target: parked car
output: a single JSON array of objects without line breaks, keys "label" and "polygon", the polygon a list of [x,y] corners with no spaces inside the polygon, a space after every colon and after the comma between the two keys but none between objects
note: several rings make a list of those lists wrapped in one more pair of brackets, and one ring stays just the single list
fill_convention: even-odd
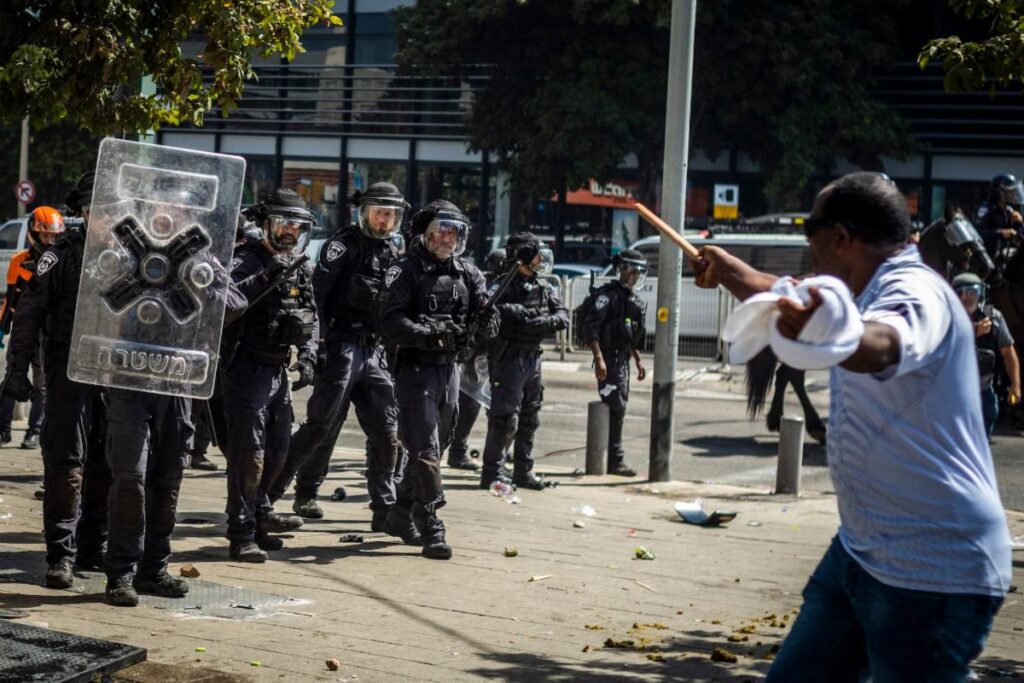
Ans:
[{"label": "parked car", "polygon": [[582,276],[588,276],[592,273],[599,275],[606,269],[601,266],[589,264],[567,263],[555,264],[553,268],[553,274],[560,277],[564,276],[570,278]]},{"label": "parked car", "polygon": [[[11,219],[0,224],[0,277],[6,277],[7,270],[14,255],[28,247],[27,236],[28,217]],[[1,297],[7,288],[3,288],[3,292],[0,292]]]}]

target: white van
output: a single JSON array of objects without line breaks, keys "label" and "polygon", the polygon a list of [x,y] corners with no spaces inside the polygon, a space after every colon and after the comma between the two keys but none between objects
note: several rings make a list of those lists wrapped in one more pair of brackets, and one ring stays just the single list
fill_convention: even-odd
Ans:
[{"label": "white van", "polygon": [[[28,248],[27,233],[28,219],[27,217],[7,220],[0,225],[0,275],[5,285],[7,270],[12,259],[18,252]],[[5,297],[6,285],[0,289],[0,298]]]}]

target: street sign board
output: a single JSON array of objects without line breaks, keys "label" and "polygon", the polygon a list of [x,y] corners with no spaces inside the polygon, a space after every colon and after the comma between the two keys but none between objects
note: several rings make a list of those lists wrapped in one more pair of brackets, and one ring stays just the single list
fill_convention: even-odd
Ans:
[{"label": "street sign board", "polygon": [[18,202],[24,205],[30,204],[35,199],[35,188],[33,183],[29,180],[25,179],[18,182],[15,187],[15,194]]}]

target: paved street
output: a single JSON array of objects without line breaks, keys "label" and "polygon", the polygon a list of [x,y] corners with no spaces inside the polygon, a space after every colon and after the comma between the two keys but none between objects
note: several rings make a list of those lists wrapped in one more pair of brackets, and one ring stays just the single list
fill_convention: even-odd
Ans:
[{"label": "paved street", "polygon": [[[183,486],[171,569],[175,574],[187,562],[200,571],[185,600],[144,599],[139,609],[112,608],[101,600],[102,576],[82,573],[75,591],[53,591],[39,587],[43,570],[39,504],[32,495],[40,479],[39,453],[10,448],[0,450],[0,608],[26,610],[25,622],[146,647],[150,661],[122,673],[121,680],[223,681],[250,680],[471,680],[750,680],[766,672],[773,650],[792,622],[804,582],[832,536],[837,523],[834,496],[812,492],[828,480],[820,466],[810,466],[802,498],[769,496],[775,439],[746,422],[735,388],[718,381],[689,381],[680,385],[680,439],[676,477],[718,482],[645,485],[639,480],[572,477],[583,461],[584,402],[589,396],[590,379],[570,366],[552,365],[547,375],[547,404],[538,442],[546,454],[539,467],[561,485],[543,492],[523,491],[514,505],[479,490],[472,474],[445,471],[450,504],[444,510],[456,556],[450,562],[432,562],[383,535],[370,533],[367,500],[360,478],[362,437],[347,429],[341,439],[326,491],[343,484],[349,495],[344,502],[325,501],[326,518],[294,532],[272,562],[257,567],[228,560],[223,525],[224,473],[188,472]],[[1024,673],[1024,602],[1016,592],[1008,596],[977,669],[982,680],[1001,673]],[[671,508],[672,501],[704,496],[709,508],[739,512],[730,526],[708,529],[682,524]],[[634,452],[645,451],[647,393],[636,387],[628,427]],[[1009,513],[1012,534],[1024,536],[1024,514]],[[1024,584],[1024,555],[1016,552],[1014,584]],[[717,647],[733,654],[737,662],[712,661]],[[657,555],[653,561],[634,559],[641,545]],[[338,659],[340,670],[327,671],[328,659]]]}]

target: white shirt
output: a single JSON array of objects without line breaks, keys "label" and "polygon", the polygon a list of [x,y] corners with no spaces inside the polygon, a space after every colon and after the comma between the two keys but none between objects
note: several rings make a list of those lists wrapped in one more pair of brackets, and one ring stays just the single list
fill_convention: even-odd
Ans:
[{"label": "white shirt", "polygon": [[828,457],[840,511],[839,537],[845,549],[869,573],[883,583],[904,589],[1003,596],[1011,579],[1011,547],[1008,527],[1000,500],[982,416],[973,327],[952,289],[921,261],[916,246],[909,246],[883,263],[856,301],[864,320],[888,324],[900,335],[900,361],[877,375],[853,373],[836,367],[831,370],[831,404]]}]

